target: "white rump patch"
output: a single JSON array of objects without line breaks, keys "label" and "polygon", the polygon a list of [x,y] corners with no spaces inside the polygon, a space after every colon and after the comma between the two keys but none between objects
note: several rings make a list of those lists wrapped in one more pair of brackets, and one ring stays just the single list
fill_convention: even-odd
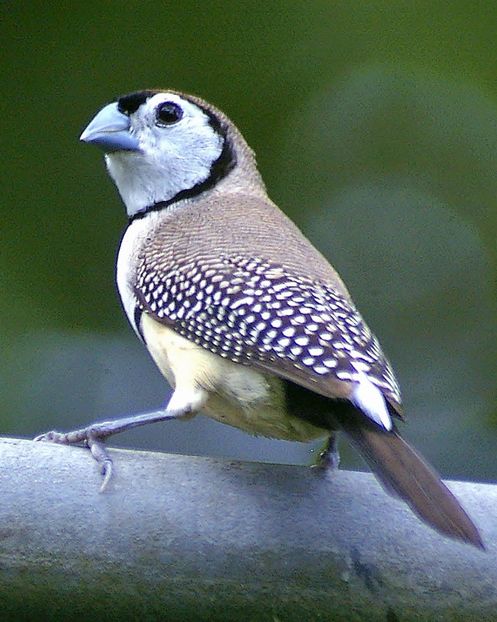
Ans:
[{"label": "white rump patch", "polygon": [[350,399],[358,407],[371,419],[376,423],[389,432],[392,428],[392,421],[388,411],[386,403],[382,393],[368,378],[365,374],[360,373],[358,377],[358,381],[355,385],[353,392]]}]

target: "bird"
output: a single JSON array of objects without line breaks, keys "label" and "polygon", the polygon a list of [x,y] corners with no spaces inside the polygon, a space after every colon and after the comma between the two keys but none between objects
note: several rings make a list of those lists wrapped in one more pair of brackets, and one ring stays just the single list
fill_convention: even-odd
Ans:
[{"label": "bird", "polygon": [[269,197],[251,149],[233,122],[215,106],[194,95],[167,89],[147,89],[123,95],[103,107],[82,132],[80,139],[103,150],[107,169],[124,203],[129,221],[117,257],[116,278],[122,305],[130,323],[173,391],[165,409],[92,424],[71,432],[47,432],[36,439],[67,444],[85,442],[102,468],[104,489],[112,473],[112,462],[104,443],[113,434],[152,422],[192,417],[201,411],[214,419],[255,435],[301,442],[327,438],[318,465],[325,469],[338,467],[336,433],[342,431],[360,453],[387,492],[405,501],[420,519],[442,534],[484,548],[479,530],[434,469],[398,434],[398,422],[404,418],[400,391],[395,375],[378,341],[358,311],[342,279],[328,261]]}]

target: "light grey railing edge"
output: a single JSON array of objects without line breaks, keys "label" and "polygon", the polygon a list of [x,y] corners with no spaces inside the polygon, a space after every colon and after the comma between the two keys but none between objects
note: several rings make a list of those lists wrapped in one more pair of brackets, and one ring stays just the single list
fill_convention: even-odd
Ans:
[{"label": "light grey railing edge", "polygon": [[405,505],[386,495],[371,474],[346,471],[326,475],[305,467],[254,463],[136,451],[112,450],[116,471],[106,493],[99,494],[100,474],[87,449],[5,438],[0,439],[0,619],[104,620],[246,620],[278,622],[313,620],[400,620],[497,620],[497,485],[448,482],[480,528],[487,550],[483,552],[443,537],[422,524]]}]

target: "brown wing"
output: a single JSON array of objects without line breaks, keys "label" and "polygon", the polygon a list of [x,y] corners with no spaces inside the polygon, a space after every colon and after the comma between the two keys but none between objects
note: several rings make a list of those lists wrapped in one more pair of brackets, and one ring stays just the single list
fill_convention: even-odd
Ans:
[{"label": "brown wing", "polygon": [[217,354],[238,363],[252,366],[287,379],[330,398],[348,398],[355,383],[363,373],[380,389],[397,414],[401,415],[401,401],[399,389],[390,366],[377,341],[350,300],[327,283],[306,278],[281,265],[256,257],[227,255],[211,257],[195,257],[194,261],[186,262],[165,273],[156,271],[144,255],[138,274],[137,296],[145,311],[161,322],[166,323],[188,339]]}]

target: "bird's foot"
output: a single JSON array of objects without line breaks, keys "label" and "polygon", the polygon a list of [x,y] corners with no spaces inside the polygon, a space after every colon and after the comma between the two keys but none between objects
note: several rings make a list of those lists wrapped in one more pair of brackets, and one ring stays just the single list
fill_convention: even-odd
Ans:
[{"label": "bird's foot", "polygon": [[105,490],[112,476],[113,470],[113,463],[104,443],[107,438],[118,433],[151,423],[173,419],[183,418],[195,415],[197,404],[187,400],[175,390],[166,408],[161,410],[107,421],[94,423],[84,428],[65,433],[53,431],[37,436],[34,441],[49,442],[68,445],[81,443],[86,445],[101,468],[103,479],[100,492]]},{"label": "bird's foot", "polygon": [[325,445],[321,452],[320,452],[316,461],[312,466],[312,468],[327,472],[330,471],[335,471],[339,469],[340,459],[337,441],[336,434],[332,433],[327,440]]},{"label": "bird's foot", "polygon": [[112,476],[113,468],[113,463],[104,443],[107,437],[114,433],[108,424],[114,422],[102,422],[80,429],[65,433],[55,431],[51,431],[40,435],[34,438],[34,441],[48,442],[67,445],[84,443],[90,450],[92,455],[99,465],[103,479],[99,492],[104,492]]}]

